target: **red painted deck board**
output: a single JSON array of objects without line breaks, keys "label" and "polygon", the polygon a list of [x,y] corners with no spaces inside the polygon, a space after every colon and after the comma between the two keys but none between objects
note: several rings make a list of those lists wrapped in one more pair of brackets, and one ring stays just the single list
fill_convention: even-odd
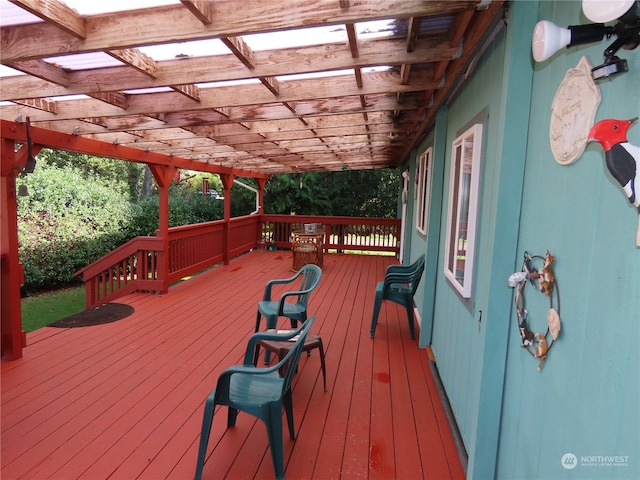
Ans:
[{"label": "red painted deck board", "polygon": [[[290,277],[291,253],[255,251],[173,286],[167,295],[132,294],[119,301],[134,306],[135,314],[107,325],[68,329],[46,327],[29,334],[22,360],[2,362],[1,429],[1,479],[188,479],[193,477],[204,401],[224,368],[241,362],[247,340],[255,326],[256,306],[269,279]],[[302,356],[298,373],[294,380],[294,412],[297,440],[290,440],[284,423],[286,477],[299,479],[356,478],[465,478],[428,366],[428,354],[410,339],[404,308],[384,302],[374,341],[368,338],[375,286],[394,259],[388,256],[326,255],[322,279],[310,302],[310,312],[318,317],[312,331],[320,334],[325,344],[328,392],[323,391],[318,350]],[[226,429],[226,410],[216,410],[203,478],[274,478],[264,425],[251,416],[240,414],[235,429]]]}]

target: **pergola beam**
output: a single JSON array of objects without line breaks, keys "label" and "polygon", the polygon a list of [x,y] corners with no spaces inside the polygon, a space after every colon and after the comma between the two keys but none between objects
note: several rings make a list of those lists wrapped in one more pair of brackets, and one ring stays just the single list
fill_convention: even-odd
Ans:
[{"label": "pergola beam", "polygon": [[[135,162],[170,166],[178,168],[221,174],[231,174],[244,177],[269,179],[270,175],[242,169],[237,169],[199,162],[175,156],[165,155],[115,144],[102,142],[80,136],[52,131],[30,126],[30,135],[33,143],[44,147],[110,158],[120,159]],[[25,124],[0,120],[0,137],[23,143],[27,141],[26,128]]]},{"label": "pergola beam", "polygon": [[185,40],[198,40],[238,36],[247,34],[291,29],[303,26],[308,27],[359,22],[389,18],[390,12],[396,19],[458,12],[476,8],[477,0],[440,1],[404,0],[387,0],[383,2],[354,2],[346,9],[341,9],[336,0],[311,0],[304,2],[291,2],[287,0],[270,0],[268,9],[260,2],[244,2],[241,9],[236,2],[215,2],[215,20],[209,25],[204,24],[182,5],[148,9],[132,10],[123,15],[119,12],[85,17],[86,31],[92,33],[81,39],[56,25],[32,25],[10,26],[2,29],[1,37],[4,61],[10,63],[22,60],[57,56],[65,52],[81,53],[152,45]]},{"label": "pergola beam", "polygon": [[92,69],[89,75],[85,72],[64,71],[58,67],[54,73],[38,73],[37,69],[44,70],[44,66],[37,67],[37,61],[17,63],[17,68],[41,78],[49,78],[51,82],[17,77],[3,77],[0,100],[8,100],[43,96],[50,97],[149,88],[161,86],[236,80],[347,69],[372,65],[394,65],[420,63],[452,59],[458,49],[449,45],[448,40],[439,34],[427,39],[418,39],[415,52],[407,52],[405,41],[397,39],[358,42],[358,57],[353,57],[350,50],[339,44],[254,52],[254,69],[249,69],[234,55],[218,55],[158,61],[155,76],[143,75],[138,71],[125,66],[116,66]]}]

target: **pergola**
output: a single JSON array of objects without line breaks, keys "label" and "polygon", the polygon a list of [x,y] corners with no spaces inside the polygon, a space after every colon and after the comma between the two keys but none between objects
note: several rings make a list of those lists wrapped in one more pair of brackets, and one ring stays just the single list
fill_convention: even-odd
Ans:
[{"label": "pergola", "polygon": [[[118,2],[85,2],[54,0],[1,0],[1,64],[9,68],[2,75],[0,118],[11,121],[29,118],[35,127],[169,156],[191,160],[202,164],[238,168],[270,174],[303,171],[332,171],[399,166],[433,120],[438,107],[447,100],[502,9],[503,1],[343,0],[284,1],[192,0],[155,0],[137,3],[156,6],[136,10],[110,11]],[[100,3],[105,13],[88,15],[71,9],[68,4],[81,9]]]},{"label": "pergola", "polygon": [[[160,234],[167,229],[167,187],[177,168],[219,173],[227,190],[236,176],[255,177],[261,192],[271,174],[390,168],[401,166],[433,122],[438,108],[452,97],[478,55],[493,37],[494,26],[504,13],[503,0],[441,1],[407,0],[249,0],[131,0],[124,7],[115,2],[91,2],[72,0],[0,0],[0,73],[2,260],[2,350],[17,352],[20,335],[19,288],[22,272],[18,257],[15,178],[26,171],[28,157],[47,147],[149,164],[160,187]],[[84,11],[100,5],[101,12]]]}]

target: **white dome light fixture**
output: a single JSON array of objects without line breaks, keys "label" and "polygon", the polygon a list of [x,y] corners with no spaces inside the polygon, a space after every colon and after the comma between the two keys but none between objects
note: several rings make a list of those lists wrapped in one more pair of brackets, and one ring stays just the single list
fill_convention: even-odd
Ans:
[{"label": "white dome light fixture", "polygon": [[532,44],[532,50],[533,56],[536,62],[541,62],[546,60],[562,48],[568,46],[571,42],[571,31],[567,28],[562,28],[549,21],[544,20],[537,23],[534,30]]},{"label": "white dome light fixture", "polygon": [[570,47],[602,40],[608,32],[606,27],[602,24],[595,24],[572,26],[565,28],[560,27],[549,21],[544,20],[537,23],[534,30],[532,45],[532,51],[534,59],[538,62],[547,60],[563,47]]},{"label": "white dome light fixture", "polygon": [[[585,15],[589,20],[595,23],[607,23],[619,19],[624,22],[635,23],[625,19],[627,15],[631,15],[637,12],[639,5],[636,0],[583,0],[582,10]],[[635,7],[636,12],[634,12],[632,7]]]},{"label": "white dome light fixture", "polygon": [[[583,0],[583,12],[588,19],[596,23],[584,25],[571,26],[563,28],[545,20],[538,22],[534,30],[532,44],[532,54],[537,63],[547,60],[564,47],[569,47],[601,41],[604,37],[609,38],[616,34],[617,38],[604,52],[605,63],[592,69],[592,76],[594,80],[599,80],[628,70],[627,61],[616,56],[616,52],[621,48],[628,50],[634,50],[640,43],[640,0]],[[616,20],[615,26],[608,26],[604,24]]]}]

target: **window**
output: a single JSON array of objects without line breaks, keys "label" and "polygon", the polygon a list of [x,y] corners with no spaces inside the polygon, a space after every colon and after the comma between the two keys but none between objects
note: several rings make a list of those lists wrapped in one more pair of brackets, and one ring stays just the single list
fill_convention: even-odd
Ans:
[{"label": "window", "polygon": [[432,170],[431,166],[432,148],[430,147],[421,155],[418,161],[416,173],[416,186],[417,190],[416,213],[416,227],[419,232],[426,235],[428,226],[429,210],[431,183],[431,174]]},{"label": "window", "polygon": [[471,293],[473,274],[479,180],[481,167],[482,135],[482,123],[474,125],[453,141],[452,152],[447,220],[445,263],[445,275],[460,294],[465,298],[469,298]]}]

